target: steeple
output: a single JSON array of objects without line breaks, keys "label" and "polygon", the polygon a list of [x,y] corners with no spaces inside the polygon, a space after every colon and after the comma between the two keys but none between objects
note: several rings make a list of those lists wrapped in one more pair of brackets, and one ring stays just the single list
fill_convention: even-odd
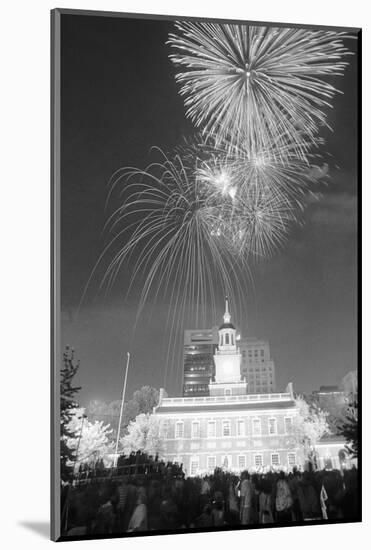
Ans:
[{"label": "steeple", "polygon": [[229,311],[229,300],[227,295],[225,298],[225,312],[223,316],[223,323],[220,327],[219,330],[225,329],[226,328],[231,329],[235,329],[234,325],[231,322],[231,315]]},{"label": "steeple", "polygon": [[231,319],[231,316],[229,312],[229,305],[228,296],[226,296],[225,299],[225,312],[223,318],[225,324],[230,323]]}]

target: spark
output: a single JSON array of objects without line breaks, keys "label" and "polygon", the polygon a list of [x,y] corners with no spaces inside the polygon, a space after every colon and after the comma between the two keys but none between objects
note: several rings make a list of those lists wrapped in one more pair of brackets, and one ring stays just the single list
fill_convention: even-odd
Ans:
[{"label": "spark", "polygon": [[184,98],[187,115],[204,134],[223,138],[232,137],[232,144],[239,144],[242,133],[250,150],[268,149],[272,142],[280,146],[289,138],[294,143],[296,155],[306,156],[308,145],[315,145],[319,128],[327,125],[327,109],[331,107],[331,100],[339,90],[332,84],[332,77],[343,75],[347,63],[343,58],[351,54],[344,45],[344,39],[349,37],[346,33],[336,31],[192,22],[182,21],[175,24],[178,33],[170,33],[168,42],[172,49],[170,58],[178,70],[175,78],[181,87],[180,92]]},{"label": "spark", "polygon": [[212,225],[212,235],[223,238],[227,246],[238,256],[242,256],[247,260],[272,256],[278,248],[282,247],[293,224],[301,223],[301,217],[310,197],[314,196],[319,182],[326,183],[327,168],[322,169],[316,164],[322,160],[318,154],[308,154],[305,160],[295,155],[295,146],[287,141],[284,147],[272,146],[266,150],[250,152],[245,141],[239,146],[230,147],[229,142],[221,142],[219,146],[198,136],[193,143],[188,140],[183,147],[183,155],[187,158],[198,157],[196,171],[197,179],[209,188],[209,194],[219,193],[224,199],[219,206],[219,215]]},{"label": "spark", "polygon": [[[231,187],[226,196],[218,183],[214,188],[198,174],[196,167],[176,154],[172,160],[160,150],[161,162],[152,163],[144,170],[132,168],[122,170],[114,180],[114,188],[122,182],[123,198],[121,206],[113,212],[107,221],[106,229],[112,236],[108,248],[118,242],[122,243],[109,264],[101,285],[111,288],[119,271],[128,260],[135,257],[135,265],[132,273],[130,288],[138,278],[144,277],[138,312],[138,316],[149,297],[156,298],[161,294],[170,297],[171,303],[170,309],[181,317],[191,305],[195,305],[195,322],[205,319],[210,306],[217,303],[215,288],[224,289],[238,302],[237,294],[241,291],[241,268],[246,268],[230,246],[227,238],[222,238],[221,228],[233,217],[233,202],[230,197]],[[215,240],[212,228],[216,228],[221,238]]]}]

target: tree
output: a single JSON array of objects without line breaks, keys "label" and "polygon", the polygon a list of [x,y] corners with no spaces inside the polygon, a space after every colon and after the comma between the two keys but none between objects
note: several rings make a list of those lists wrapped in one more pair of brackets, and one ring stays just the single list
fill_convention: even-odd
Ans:
[{"label": "tree", "polygon": [[302,396],[298,396],[295,400],[298,410],[298,414],[295,418],[293,428],[293,432],[298,443],[303,446],[304,452],[307,458],[312,465],[315,465],[315,461],[316,453],[315,448],[317,443],[325,434],[329,434],[330,430],[327,421],[328,413],[321,410],[315,402],[308,403]]},{"label": "tree", "polygon": [[68,426],[69,431],[74,435],[68,439],[67,444],[73,452],[75,456],[74,461],[77,465],[94,462],[99,459],[103,458],[113,451],[114,444],[110,439],[110,435],[112,431],[109,424],[104,425],[103,421],[98,421],[90,422],[85,414],[85,409],[81,408],[76,408],[73,412],[71,420]]},{"label": "tree", "polygon": [[67,443],[74,437],[74,433],[69,426],[74,414],[74,410],[79,406],[74,399],[81,387],[73,386],[73,380],[79,368],[79,362],[74,359],[74,350],[66,346],[63,356],[63,364],[60,375],[60,449],[61,471],[61,480],[67,481],[71,473],[71,469],[70,465],[74,462],[75,458],[74,448]]},{"label": "tree", "polygon": [[355,398],[346,408],[343,419],[339,423],[338,431],[346,440],[347,444],[346,449],[352,457],[357,458],[358,456],[358,402]]},{"label": "tree", "polygon": [[132,401],[138,405],[138,414],[152,414],[154,407],[158,405],[159,399],[159,391],[153,387],[147,386],[143,386],[141,389],[134,392]]},{"label": "tree", "polygon": [[127,429],[127,433],[120,441],[122,449],[125,455],[127,455],[133,452],[141,451],[149,455],[161,454],[163,450],[163,444],[161,436],[161,421],[155,416],[148,414],[139,414],[135,420],[131,421]]},{"label": "tree", "polygon": [[[124,403],[121,428],[121,433],[125,433],[129,424],[140,414],[151,414],[154,407],[158,404],[159,398],[159,391],[151,386],[145,386],[134,392],[132,399]],[[113,437],[116,437],[121,404],[121,400],[116,400],[108,404],[101,401],[91,401],[87,408],[87,412],[89,419],[93,419],[110,423],[113,433]]]}]

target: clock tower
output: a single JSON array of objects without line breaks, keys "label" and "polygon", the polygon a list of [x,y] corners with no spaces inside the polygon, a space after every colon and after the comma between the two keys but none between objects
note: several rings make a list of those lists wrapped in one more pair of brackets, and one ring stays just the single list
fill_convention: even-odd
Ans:
[{"label": "clock tower", "polygon": [[227,296],[225,302],[225,312],[223,318],[223,322],[218,331],[219,337],[218,346],[214,354],[215,372],[215,381],[210,383],[209,388],[210,396],[223,394],[228,395],[246,394],[247,390],[247,383],[241,380],[241,372],[240,368],[241,360],[241,354],[236,342],[236,330],[231,321],[231,315],[229,309],[229,301]]}]

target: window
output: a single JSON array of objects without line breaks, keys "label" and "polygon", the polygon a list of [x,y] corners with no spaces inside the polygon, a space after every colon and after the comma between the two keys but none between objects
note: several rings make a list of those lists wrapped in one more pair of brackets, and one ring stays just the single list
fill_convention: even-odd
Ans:
[{"label": "window", "polygon": [[239,455],[238,458],[238,467],[240,470],[244,470],[246,467],[246,456],[244,455]]},{"label": "window", "polygon": [[231,430],[230,421],[223,421],[222,428],[222,433],[224,437],[227,437],[231,435]]},{"label": "window", "polygon": [[216,457],[214,456],[208,456],[207,459],[207,467],[208,471],[214,471],[216,467]]},{"label": "window", "polygon": [[253,421],[253,425],[252,423],[253,429],[253,435],[261,435],[261,420],[258,418],[254,418]]},{"label": "window", "polygon": [[182,421],[178,421],[177,423],[176,421],[175,432],[175,438],[182,438],[183,436],[184,429],[184,425]]},{"label": "window", "polygon": [[192,438],[199,438],[200,436],[200,424],[197,420],[196,422],[192,422]]},{"label": "window", "polygon": [[255,454],[254,457],[254,464],[256,468],[259,468],[263,466],[263,458],[262,454]]},{"label": "window", "polygon": [[288,433],[292,433],[293,421],[292,417],[285,417],[284,421],[285,425],[285,432]]},{"label": "window", "polygon": [[225,394],[226,396],[230,396],[232,393],[230,388],[226,388],[225,390]]},{"label": "window", "polygon": [[262,350],[264,349],[260,350],[260,355],[263,356],[264,356],[264,350]]},{"label": "window", "polygon": [[277,419],[275,418],[269,418],[268,421],[268,430],[270,435],[276,434],[277,432]]},{"label": "window", "polygon": [[280,458],[278,453],[272,453],[271,456],[271,465],[274,466],[278,466],[280,463]]},{"label": "window", "polygon": [[287,456],[288,462],[288,466],[293,467],[296,463],[296,453],[294,452],[289,452]]},{"label": "window", "polygon": [[230,455],[223,455],[221,459],[221,467],[226,470],[230,469],[232,466],[232,456]]},{"label": "window", "polygon": [[229,345],[229,334],[227,334],[226,333],[225,338],[226,345]]},{"label": "window", "polygon": [[193,456],[195,457],[191,457],[190,462],[190,474],[191,476],[195,476],[196,475],[199,468],[199,457],[197,456]]},{"label": "window", "polygon": [[209,421],[208,424],[208,437],[212,438],[216,437],[216,425],[215,421]]},{"label": "window", "polygon": [[238,419],[237,422],[237,436],[241,436],[239,437],[246,435],[244,434],[245,430],[245,425],[244,420],[240,419]]}]

